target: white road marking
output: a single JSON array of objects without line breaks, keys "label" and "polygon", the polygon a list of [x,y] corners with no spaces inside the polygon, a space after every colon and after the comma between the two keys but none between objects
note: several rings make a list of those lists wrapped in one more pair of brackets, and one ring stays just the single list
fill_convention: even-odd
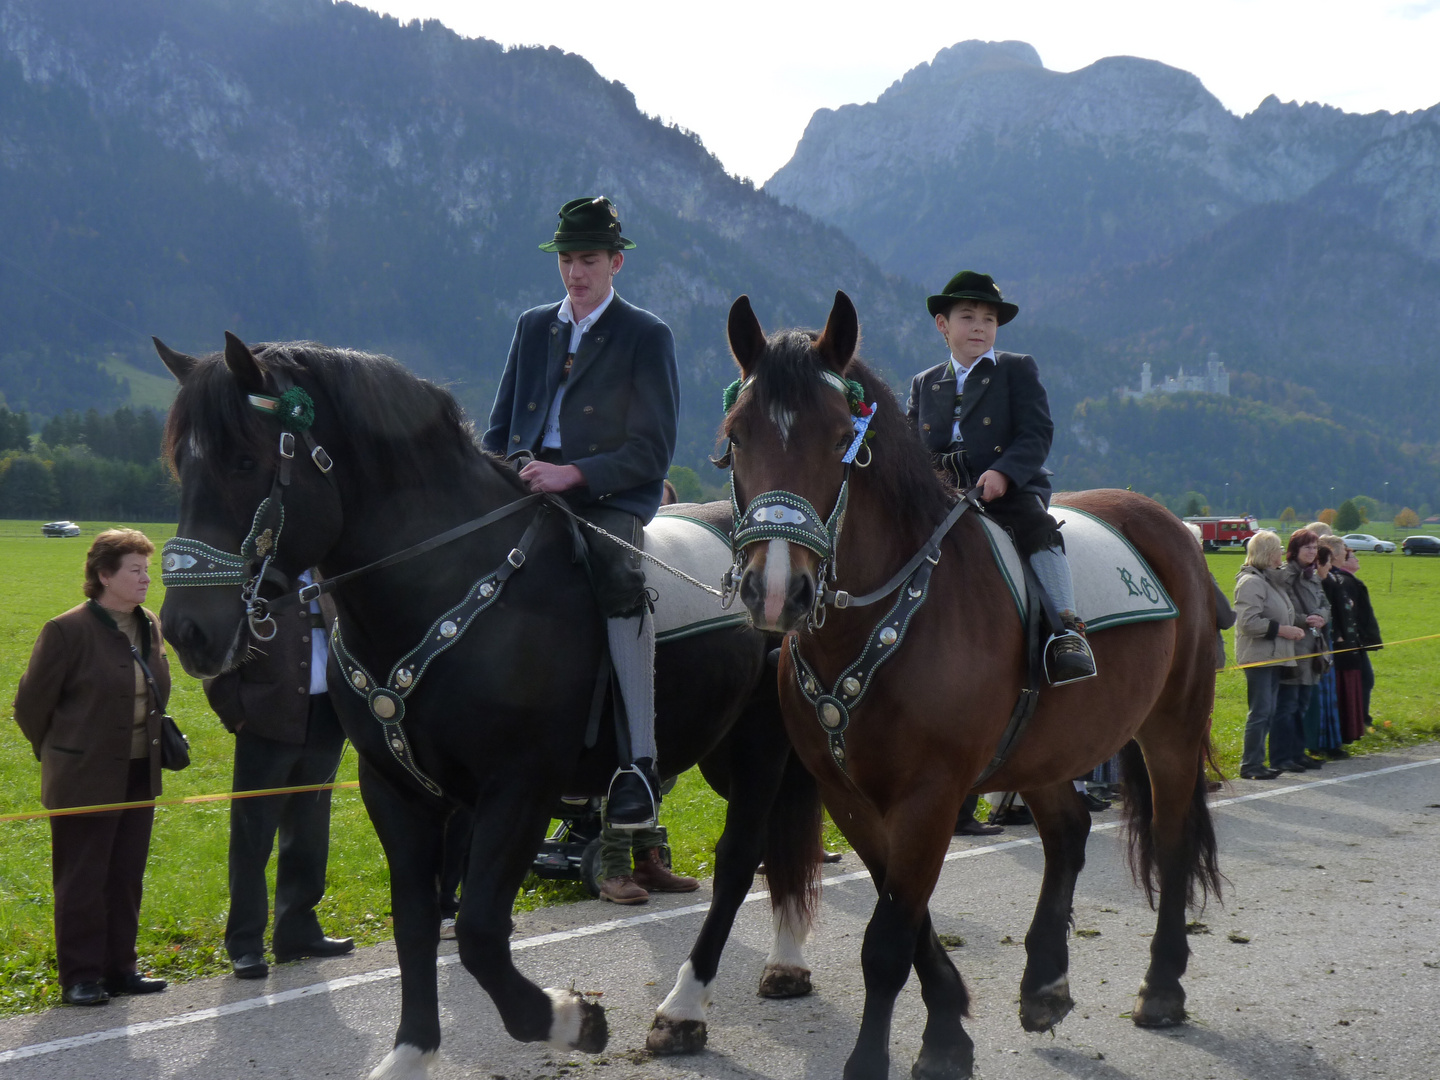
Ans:
[{"label": "white road marking", "polygon": [[[1,1064],[203,1022],[304,998],[398,978],[399,967],[389,967],[178,1015],[0,1051]],[[649,924],[669,921],[708,911],[711,905],[707,902],[674,909],[622,918],[511,941],[512,953]],[[1211,809],[1254,801],[1426,767],[1440,765],[1439,757],[1349,775],[1298,783],[1209,802]],[[1037,835],[949,852],[945,858],[946,863],[1041,843]],[[823,878],[824,886],[870,878],[869,871],[862,870]],[[769,899],[768,890],[747,893],[744,904]],[[1112,831],[1121,826],[1118,820],[1094,825],[1092,832]],[[437,965],[446,966],[460,962],[457,953],[438,958]]]}]

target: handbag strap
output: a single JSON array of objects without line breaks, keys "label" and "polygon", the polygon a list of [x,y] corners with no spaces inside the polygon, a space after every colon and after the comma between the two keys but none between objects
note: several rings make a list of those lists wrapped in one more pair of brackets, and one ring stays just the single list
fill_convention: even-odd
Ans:
[{"label": "handbag strap", "polygon": [[[154,696],[157,709],[163,711],[165,704],[162,700],[150,669],[148,665],[136,646],[131,644],[130,649],[135,660],[140,666],[151,692]],[[149,629],[147,620],[147,630]]]}]

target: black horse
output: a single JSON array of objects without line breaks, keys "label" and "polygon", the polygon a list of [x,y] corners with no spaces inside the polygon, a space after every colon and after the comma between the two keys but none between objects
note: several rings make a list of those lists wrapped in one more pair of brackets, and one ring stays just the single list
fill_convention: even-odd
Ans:
[{"label": "black horse", "polygon": [[[394,1047],[372,1077],[424,1078],[440,1041],[436,972],[443,825],[455,805],[471,808],[476,821],[457,925],[460,959],[490,995],[512,1037],[598,1053],[608,1040],[603,1009],[571,990],[541,990],[514,967],[508,943],[513,901],[560,794],[603,793],[616,760],[615,724],[600,722],[596,746],[585,749],[605,633],[566,516],[536,501],[460,538],[342,584],[334,591],[345,663],[333,652],[328,676],[342,725],[359,753],[362,796],[389,861],[403,1004]],[[264,612],[252,599],[262,579],[291,579],[310,566],[330,580],[522,500],[527,494],[510,467],[480,450],[453,396],[385,357],[303,343],[249,347],[228,333],[224,352],[198,359],[155,345],[181,387],[168,419],[165,450],[181,482],[180,539],[167,545],[163,568],[179,587],[169,588],[162,612],[167,638],[192,676],[213,676],[243,661],[253,633],[264,634]],[[730,806],[717,850],[713,904],[694,948],[650,1033],[651,1050],[692,1051],[705,1042],[704,1016],[721,949],[762,856],[777,916],[777,946],[761,992],[784,997],[810,988],[798,952],[815,899],[820,813],[813,781],[793,756],[779,716],[767,637],[749,627],[733,627],[664,644],[656,657],[657,738],[661,771],[672,776],[696,764]],[[413,672],[396,662],[433,637],[454,639]],[[467,633],[449,614],[465,597],[483,606]],[[223,584],[206,584],[204,570],[228,566]]]}]

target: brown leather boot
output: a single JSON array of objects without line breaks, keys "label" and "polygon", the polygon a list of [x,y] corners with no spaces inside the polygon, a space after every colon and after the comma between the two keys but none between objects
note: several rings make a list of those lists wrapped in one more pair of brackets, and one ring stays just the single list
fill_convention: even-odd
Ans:
[{"label": "brown leather boot", "polygon": [[631,875],[622,875],[604,879],[599,886],[601,898],[614,903],[628,905],[641,904],[648,901],[649,895],[647,891],[638,885]]},{"label": "brown leather boot", "polygon": [[659,848],[651,848],[635,855],[634,881],[640,887],[653,892],[691,892],[699,888],[697,879],[676,875],[662,863]]}]

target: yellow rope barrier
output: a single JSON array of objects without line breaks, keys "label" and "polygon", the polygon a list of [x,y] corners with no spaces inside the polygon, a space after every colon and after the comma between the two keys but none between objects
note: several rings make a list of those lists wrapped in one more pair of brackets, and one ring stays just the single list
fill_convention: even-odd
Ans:
[{"label": "yellow rope barrier", "polygon": [[[0,823],[139,808],[200,804],[266,796],[358,788],[358,780],[333,783],[197,795],[174,798],[103,804],[0,815]],[[1226,665],[1225,672],[1236,672],[1250,668],[1284,664],[1284,660],[1255,662],[1241,665]],[[1386,648],[1425,641],[1440,639],[1440,633],[1384,643]],[[1353,651],[1365,651],[1362,646],[1348,649],[1331,650],[1330,655]],[[1325,654],[1317,653],[1290,658],[1301,660]]]},{"label": "yellow rope barrier", "polygon": [[1374,651],[1382,647],[1387,648],[1400,645],[1436,639],[1440,639],[1440,633],[1389,642],[1380,647],[1366,647],[1362,646],[1331,650],[1319,653],[1305,654],[1279,660],[1262,661],[1236,665],[1227,665],[1225,671],[1240,671],[1246,669],[1287,664],[1289,660],[1302,660],[1327,655],[1333,656],[1348,652],[1363,651]]},{"label": "yellow rope barrier", "polygon": [[121,810],[227,801],[273,795],[313,792],[347,788],[358,788],[359,781],[347,781],[322,784],[197,795],[173,798],[102,804],[0,815],[0,823],[63,816]]}]

